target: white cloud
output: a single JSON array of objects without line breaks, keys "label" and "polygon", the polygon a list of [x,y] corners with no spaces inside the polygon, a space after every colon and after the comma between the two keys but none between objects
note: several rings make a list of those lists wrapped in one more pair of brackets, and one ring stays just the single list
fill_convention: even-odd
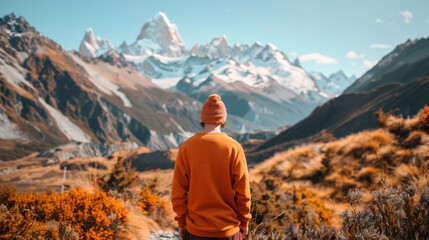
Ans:
[{"label": "white cloud", "polygon": [[383,23],[383,20],[378,18],[374,21],[377,23]]},{"label": "white cloud", "polygon": [[230,13],[231,11],[231,9],[227,8],[229,9],[225,9],[225,12]]},{"label": "white cloud", "polygon": [[355,59],[364,58],[365,55],[363,54],[357,54],[357,53],[353,51],[349,51],[345,56],[347,58],[351,59]]},{"label": "white cloud", "polygon": [[369,68],[371,68],[377,64],[378,62],[379,61],[374,61],[364,60],[363,63],[363,65]]},{"label": "white cloud", "polygon": [[393,47],[391,46],[393,45],[383,44],[373,44],[369,47],[372,48],[376,48],[385,49]]},{"label": "white cloud", "polygon": [[426,19],[425,22],[428,23],[429,23],[429,19]]},{"label": "white cloud", "polygon": [[310,53],[312,54],[308,54],[299,56],[299,60],[302,61],[316,61],[317,64],[337,64],[338,62],[334,59],[323,55],[319,53]]},{"label": "white cloud", "polygon": [[411,12],[407,10],[405,11],[401,11],[400,14],[404,17],[405,23],[410,23],[412,18],[413,18],[413,16]]},{"label": "white cloud", "polygon": [[292,56],[296,56],[299,55],[295,52],[291,52],[290,55]]},{"label": "white cloud", "polygon": [[358,64],[355,62],[351,62],[351,65],[356,66]]}]

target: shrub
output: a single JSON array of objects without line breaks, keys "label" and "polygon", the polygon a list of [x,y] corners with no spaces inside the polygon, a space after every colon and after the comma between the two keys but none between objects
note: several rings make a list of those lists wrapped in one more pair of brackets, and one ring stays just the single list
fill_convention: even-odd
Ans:
[{"label": "shrub", "polygon": [[127,170],[124,166],[124,159],[121,157],[119,157],[110,174],[105,176],[98,176],[97,183],[103,192],[116,191],[122,193],[128,188],[133,187],[137,183],[138,177],[135,173],[135,171],[130,169],[129,165]]},{"label": "shrub", "polygon": [[29,211],[25,212],[23,216],[16,207],[10,210],[3,204],[0,208],[0,240],[17,239],[35,239],[39,238],[48,239],[60,239],[58,232],[53,231],[47,228],[45,224],[41,222],[36,221]]},{"label": "shrub", "polygon": [[420,114],[419,119],[424,128],[429,129],[429,108],[426,104],[424,108]]},{"label": "shrub", "polygon": [[398,239],[426,239],[429,235],[429,185],[427,184],[419,194],[416,184],[411,184],[405,187],[400,186],[396,187],[384,187],[378,190],[372,192],[372,201],[363,209],[358,211],[358,206],[362,198],[362,194],[359,190],[354,191],[350,191],[346,198],[350,205],[341,215],[343,222],[339,235],[340,239]]},{"label": "shrub", "polygon": [[[78,232],[82,239],[111,239],[121,231],[120,227],[126,220],[127,211],[124,206],[120,205],[118,201],[108,196],[104,193],[88,193],[81,189],[73,189],[72,191],[58,194],[52,192],[36,194],[32,192],[23,194],[12,193],[0,194],[7,197],[3,197],[2,202],[11,209],[15,209],[31,223],[28,216],[42,223],[46,223],[50,221],[55,221],[68,224],[74,227],[75,231]],[[71,231],[63,228],[64,233]]]},{"label": "shrub", "polygon": [[[265,236],[271,236],[275,239],[291,238],[295,240],[300,232],[309,236],[310,232],[309,227],[319,229],[327,229],[324,226],[331,224],[331,210],[325,207],[324,203],[312,192],[305,187],[301,186],[297,187],[288,187],[280,190],[281,180],[277,178],[271,177],[262,180],[260,183],[251,182],[252,205],[251,207],[252,219],[250,223],[251,235],[256,239]],[[313,231],[314,234],[320,234],[324,231]],[[325,231],[332,233],[333,229],[332,231]]]},{"label": "shrub", "polygon": [[141,191],[139,192],[140,198],[138,202],[138,207],[144,212],[142,213],[148,214],[152,213],[156,210],[157,210],[164,216],[165,216],[169,209],[169,205],[157,195],[154,194],[152,189],[148,187],[146,187]]},{"label": "shrub", "polygon": [[157,176],[147,183],[143,185],[142,190],[138,192],[139,199],[138,197],[137,205],[141,212],[148,216],[155,221],[162,227],[171,227],[172,222],[176,222],[172,219],[172,211],[170,211],[170,205],[165,202],[159,195],[158,189],[159,179]]}]

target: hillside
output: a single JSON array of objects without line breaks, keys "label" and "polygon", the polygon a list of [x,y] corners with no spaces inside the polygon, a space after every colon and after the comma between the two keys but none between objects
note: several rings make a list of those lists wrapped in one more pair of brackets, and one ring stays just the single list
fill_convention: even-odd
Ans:
[{"label": "hillside", "polygon": [[[429,220],[428,212],[424,209],[417,214],[419,206],[426,206],[429,187],[427,176],[429,172],[429,108],[425,107],[418,115],[407,119],[389,113],[377,112],[378,129],[359,132],[337,140],[313,143],[281,152],[255,166],[250,172],[251,179],[255,182],[252,189],[254,205],[253,213],[257,214],[253,227],[257,229],[254,234],[277,234],[283,238],[314,239],[359,239],[358,236],[366,236],[361,239],[371,239],[370,236],[379,236],[373,239],[406,239],[407,234],[422,234],[428,229],[417,226]],[[406,227],[394,224],[395,221],[410,224]],[[407,217],[402,218],[397,211],[402,211]],[[382,226],[388,221],[388,230]],[[398,231],[403,228],[401,234],[388,231]],[[380,220],[382,216],[392,218]],[[423,199],[418,200],[420,195]]]},{"label": "hillside", "polygon": [[[334,135],[336,137],[342,137],[351,133],[355,133],[365,129],[376,129],[375,118],[373,113],[381,107],[385,111],[391,111],[398,109],[398,114],[402,114],[405,117],[415,115],[429,100],[429,69],[428,64],[429,54],[423,55],[428,52],[424,51],[428,45],[428,39],[422,39],[414,41],[410,41],[397,47],[393,52],[384,57],[382,61],[362,77],[357,80],[352,86],[357,86],[358,83],[369,87],[356,88],[354,87],[349,88],[357,91],[347,90],[341,95],[316,108],[309,116],[277,136],[250,150],[249,155],[252,161],[261,161],[263,157],[270,156],[275,152],[308,140],[307,138],[319,133],[323,130]],[[381,67],[390,62],[394,63],[399,62],[392,69]],[[373,75],[378,78],[371,78],[363,84],[364,80]],[[410,56],[409,52],[417,54],[419,58],[414,56]],[[415,49],[423,49],[419,52]],[[406,58],[408,55],[410,59]]]},{"label": "hillside", "polygon": [[[412,118],[405,119],[391,113],[376,112],[378,129],[364,131],[335,140],[328,136],[320,137],[315,142],[281,152],[261,163],[251,166],[250,171],[252,198],[253,202],[252,209],[253,218],[250,228],[250,233],[255,239],[269,235],[283,238],[314,239],[322,236],[337,239],[338,235],[345,231],[349,231],[348,218],[342,213],[349,206],[350,192],[362,194],[363,203],[371,204],[377,191],[384,196],[390,196],[386,191],[395,187],[393,191],[406,191],[398,185],[414,186],[415,190],[409,193],[415,199],[428,190],[426,174],[429,174],[429,108],[427,107]],[[169,205],[172,176],[176,151],[160,152],[152,152],[145,147],[130,151],[118,151],[105,158],[74,158],[58,162],[50,161],[52,156],[46,157],[40,156],[36,159],[29,157],[18,160],[1,163],[0,183],[16,186],[23,194],[29,190],[40,192],[50,190],[59,191],[64,167],[67,166],[66,190],[80,187],[91,193],[100,191],[95,180],[98,176],[109,174],[117,165],[118,159],[124,159],[124,166],[136,168],[139,186],[156,186],[154,193]],[[117,200],[129,199],[128,208],[133,217],[125,223],[123,236],[139,233],[149,234],[150,231],[169,230],[174,227],[173,214],[170,207],[165,218],[158,214],[163,208],[151,214],[137,211],[130,206],[136,198],[113,191],[108,194]],[[409,220],[416,224],[426,221],[426,214],[421,219],[410,216]],[[137,188],[130,188],[128,194],[139,192]],[[412,206],[418,207],[420,203],[410,199]],[[129,225],[136,227],[138,221],[139,231],[130,229]],[[304,228],[307,238],[299,237]],[[388,204],[395,199],[388,198],[383,204]],[[404,205],[398,205],[398,209],[407,210]],[[380,230],[379,235],[389,234]],[[356,199],[352,204],[359,204]],[[424,209],[417,208],[424,214]]]},{"label": "hillside", "polygon": [[[0,82],[1,86],[0,97],[0,115],[2,151],[0,160],[9,160],[19,158],[29,154],[33,151],[43,151],[61,145],[73,142],[89,142],[108,146],[114,143],[129,142],[131,146],[144,145],[152,149],[166,149],[177,146],[193,132],[199,130],[199,110],[202,104],[173,90],[165,90],[152,83],[148,78],[140,73],[120,55],[113,51],[108,52],[100,58],[85,58],[74,52],[68,52],[52,40],[42,35],[23,18],[12,14],[0,19]],[[233,122],[228,129],[238,131],[234,126]],[[241,123],[239,119],[234,122]]]}]

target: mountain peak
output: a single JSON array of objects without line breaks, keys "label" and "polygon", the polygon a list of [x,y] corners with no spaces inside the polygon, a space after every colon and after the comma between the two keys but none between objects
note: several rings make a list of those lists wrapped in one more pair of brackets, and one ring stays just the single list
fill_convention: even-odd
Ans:
[{"label": "mountain peak", "polygon": [[86,31],[83,39],[79,47],[79,53],[83,56],[92,57],[96,57],[107,52],[112,49],[116,49],[113,45],[109,40],[100,38],[99,36],[95,37],[94,36],[93,30],[90,26]]},{"label": "mountain peak", "polygon": [[267,47],[273,50],[277,50],[278,49],[274,44],[270,43],[269,44],[268,42]]},{"label": "mountain peak", "polygon": [[98,48],[95,37],[94,38],[93,30],[90,26],[86,31],[84,36],[83,41],[86,41],[87,42],[92,46],[97,49]]},{"label": "mountain peak", "polygon": [[133,55],[143,55],[147,54],[147,51],[165,56],[174,57],[179,57],[187,53],[186,47],[178,32],[178,30],[175,24],[171,24],[169,20],[165,14],[160,12],[156,15],[149,21],[144,24],[137,38],[136,42],[129,46],[130,50]]},{"label": "mountain peak", "polygon": [[197,43],[191,48],[190,53],[191,55],[200,57],[204,56],[204,55],[200,48],[199,47],[198,43]]},{"label": "mountain peak", "polygon": [[37,32],[36,31],[33,27],[32,28],[29,24],[22,16],[18,17],[16,16],[14,12],[10,13],[11,14],[6,15],[2,18],[0,18],[0,26],[1,26],[5,25],[8,31],[8,34],[11,35],[17,33],[23,33],[29,31]]},{"label": "mountain peak", "polygon": [[213,38],[212,42],[211,40],[211,45],[218,46],[229,46],[226,38],[226,35],[222,35],[221,37],[217,37]]},{"label": "mountain peak", "polygon": [[348,78],[344,72],[342,71],[344,70],[339,70],[336,72],[332,73],[329,77],[329,79],[346,79]]},{"label": "mountain peak", "polygon": [[298,57],[297,57],[294,62],[294,64],[296,67],[303,68]]},{"label": "mountain peak", "polygon": [[151,21],[155,22],[160,23],[164,25],[168,25],[167,26],[171,25],[171,24],[168,18],[165,13],[161,12],[158,12],[158,14],[154,16],[153,20]]},{"label": "mountain peak", "polygon": [[14,14],[16,13],[12,12],[11,13],[6,15],[2,18],[0,20],[3,21],[7,21],[5,22],[12,20],[16,20],[19,18]]}]

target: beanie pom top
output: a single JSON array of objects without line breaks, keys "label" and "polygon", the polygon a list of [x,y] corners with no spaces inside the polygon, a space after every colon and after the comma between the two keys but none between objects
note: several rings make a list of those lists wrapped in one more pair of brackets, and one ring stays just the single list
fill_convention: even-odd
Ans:
[{"label": "beanie pom top", "polygon": [[221,99],[221,97],[219,95],[215,94],[211,94],[208,98],[209,101],[214,102],[222,100]]}]

